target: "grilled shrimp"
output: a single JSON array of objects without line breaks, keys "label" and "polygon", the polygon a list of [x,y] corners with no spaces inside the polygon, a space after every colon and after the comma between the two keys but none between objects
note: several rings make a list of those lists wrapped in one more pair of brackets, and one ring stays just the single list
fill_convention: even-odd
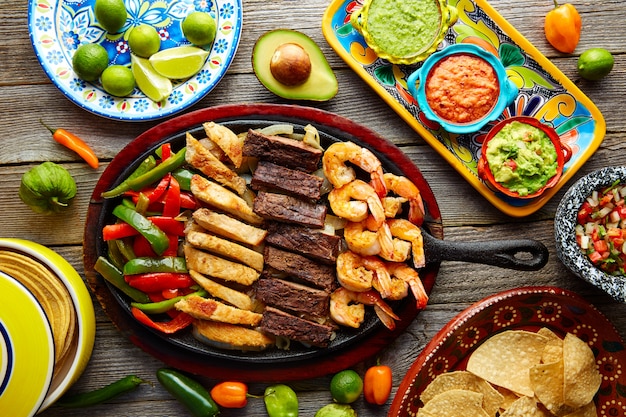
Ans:
[{"label": "grilled shrimp", "polygon": [[395,327],[395,320],[399,320],[389,305],[382,300],[379,294],[372,290],[364,292],[356,292],[340,287],[331,294],[330,299],[330,316],[338,324],[354,328],[358,328],[363,323],[365,314],[365,309],[364,305],[369,305],[373,306],[378,317],[388,329],[393,330]]},{"label": "grilled shrimp", "polygon": [[414,266],[418,269],[426,265],[424,252],[423,239],[420,228],[410,221],[403,219],[390,219],[386,221],[390,229],[392,236],[411,243],[411,247]]},{"label": "grilled shrimp", "polygon": [[385,213],[380,198],[376,193],[372,186],[361,180],[356,179],[338,188],[333,189],[328,196],[330,206],[335,215],[354,222],[359,222],[365,220],[370,213],[375,220],[379,228],[385,220]]},{"label": "grilled shrimp", "polygon": [[423,201],[419,190],[415,184],[407,178],[390,173],[385,173],[383,177],[386,187],[388,190],[409,201],[409,210],[408,219],[413,223],[419,226],[423,223],[423,219],[425,210]]},{"label": "grilled shrimp", "polygon": [[399,263],[387,262],[386,267],[392,277],[393,285],[400,285],[395,282],[397,281],[401,281],[407,284],[411,289],[412,293],[415,297],[418,309],[422,309],[425,308],[428,301],[428,296],[417,271],[409,266],[405,263]]},{"label": "grilled shrimp", "polygon": [[374,256],[361,256],[349,250],[340,254],[337,258],[337,278],[340,284],[346,289],[357,292],[363,292],[371,289],[373,280],[376,279],[379,284],[383,298],[389,294],[391,290],[391,278],[387,270],[383,261]]},{"label": "grilled shrimp", "polygon": [[347,184],[356,179],[356,173],[353,167],[346,165],[347,161],[359,167],[369,173],[372,185],[379,197],[385,196],[387,191],[383,175],[382,165],[378,158],[369,150],[361,147],[352,142],[337,142],[328,147],[324,154],[322,161],[324,174],[334,187],[339,188]]}]

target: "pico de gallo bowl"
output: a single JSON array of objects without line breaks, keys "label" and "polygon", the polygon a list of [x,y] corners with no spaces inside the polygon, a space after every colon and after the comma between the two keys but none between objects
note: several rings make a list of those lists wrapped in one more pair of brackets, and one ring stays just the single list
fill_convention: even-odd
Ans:
[{"label": "pico de gallo bowl", "polygon": [[581,278],[599,287],[618,300],[626,302],[626,288],[623,283],[626,276],[626,246],[624,242],[626,238],[626,166],[608,167],[593,172],[581,178],[566,192],[558,206],[555,216],[555,235],[557,255],[567,268]]}]

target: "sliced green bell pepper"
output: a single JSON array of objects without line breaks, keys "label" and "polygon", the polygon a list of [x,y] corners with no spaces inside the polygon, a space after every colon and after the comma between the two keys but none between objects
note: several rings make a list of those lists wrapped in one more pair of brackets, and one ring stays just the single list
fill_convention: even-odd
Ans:
[{"label": "sliced green bell pepper", "polygon": [[163,254],[168,248],[170,243],[167,234],[165,233],[147,218],[131,208],[120,204],[113,209],[113,215],[117,217],[121,220],[129,224],[134,228],[142,235],[146,238],[157,255]]},{"label": "sliced green bell pepper", "polygon": [[138,257],[127,262],[124,266],[123,271],[124,275],[131,275],[155,272],[165,272],[184,273],[188,272],[184,257],[165,256],[157,258],[145,257]]},{"label": "sliced green bell pepper", "polygon": [[149,303],[150,299],[147,294],[137,289],[130,286],[126,282],[122,273],[119,269],[103,256],[100,256],[94,265],[94,269],[103,276],[103,278],[136,302],[141,303]]}]

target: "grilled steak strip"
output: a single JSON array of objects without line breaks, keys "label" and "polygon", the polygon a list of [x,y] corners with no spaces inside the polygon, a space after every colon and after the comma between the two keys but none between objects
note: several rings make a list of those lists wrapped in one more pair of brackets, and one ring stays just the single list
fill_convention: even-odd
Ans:
[{"label": "grilled steak strip", "polygon": [[265,265],[273,268],[278,271],[283,272],[305,283],[330,292],[334,290],[336,286],[336,274],[335,267],[331,265],[325,265],[299,254],[287,251],[268,245],[264,248]]},{"label": "grilled steak strip", "polygon": [[295,196],[317,200],[321,199],[321,188],[323,179],[315,175],[277,165],[270,162],[260,160],[251,180],[251,187],[256,190],[260,191],[271,190],[277,190]]},{"label": "grilled steak strip", "polygon": [[321,347],[327,347],[330,342],[333,330],[331,326],[316,323],[268,306],[265,309],[260,325],[261,330],[267,333],[307,343]]},{"label": "grilled steak strip", "polygon": [[289,281],[275,278],[262,278],[257,282],[256,297],[267,305],[271,306],[300,315],[315,317],[325,317],[329,312],[330,297],[328,293],[322,290],[310,288],[304,285]]},{"label": "grilled steak strip", "polygon": [[296,140],[278,136],[266,135],[254,130],[250,129],[244,141],[243,152],[243,156],[249,156],[272,162],[272,163],[307,172],[312,172],[316,170],[323,153],[321,150],[312,147]]},{"label": "grilled steak strip", "polygon": [[293,223],[315,228],[323,228],[327,209],[326,205],[313,203],[295,197],[282,194],[263,192],[259,192],[253,203],[253,212],[267,220],[272,220],[280,222]]},{"label": "grilled steak strip", "polygon": [[313,229],[296,225],[281,223],[271,223],[268,228],[269,233],[266,238],[267,243],[289,251],[295,252],[324,263],[331,265],[335,264],[339,253],[341,238],[335,235],[328,235]]}]

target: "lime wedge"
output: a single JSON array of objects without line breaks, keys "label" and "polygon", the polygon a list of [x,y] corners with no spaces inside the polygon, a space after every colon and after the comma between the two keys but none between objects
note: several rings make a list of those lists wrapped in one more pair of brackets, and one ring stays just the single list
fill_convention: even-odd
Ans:
[{"label": "lime wedge", "polygon": [[162,76],[153,69],[148,59],[131,54],[131,67],[137,86],[147,97],[156,102],[160,102],[169,96],[172,91],[172,83],[169,78]]},{"label": "lime wedge", "polygon": [[172,79],[185,79],[197,74],[202,68],[210,52],[198,47],[185,45],[162,50],[152,55],[149,60],[154,70],[163,76]]}]

